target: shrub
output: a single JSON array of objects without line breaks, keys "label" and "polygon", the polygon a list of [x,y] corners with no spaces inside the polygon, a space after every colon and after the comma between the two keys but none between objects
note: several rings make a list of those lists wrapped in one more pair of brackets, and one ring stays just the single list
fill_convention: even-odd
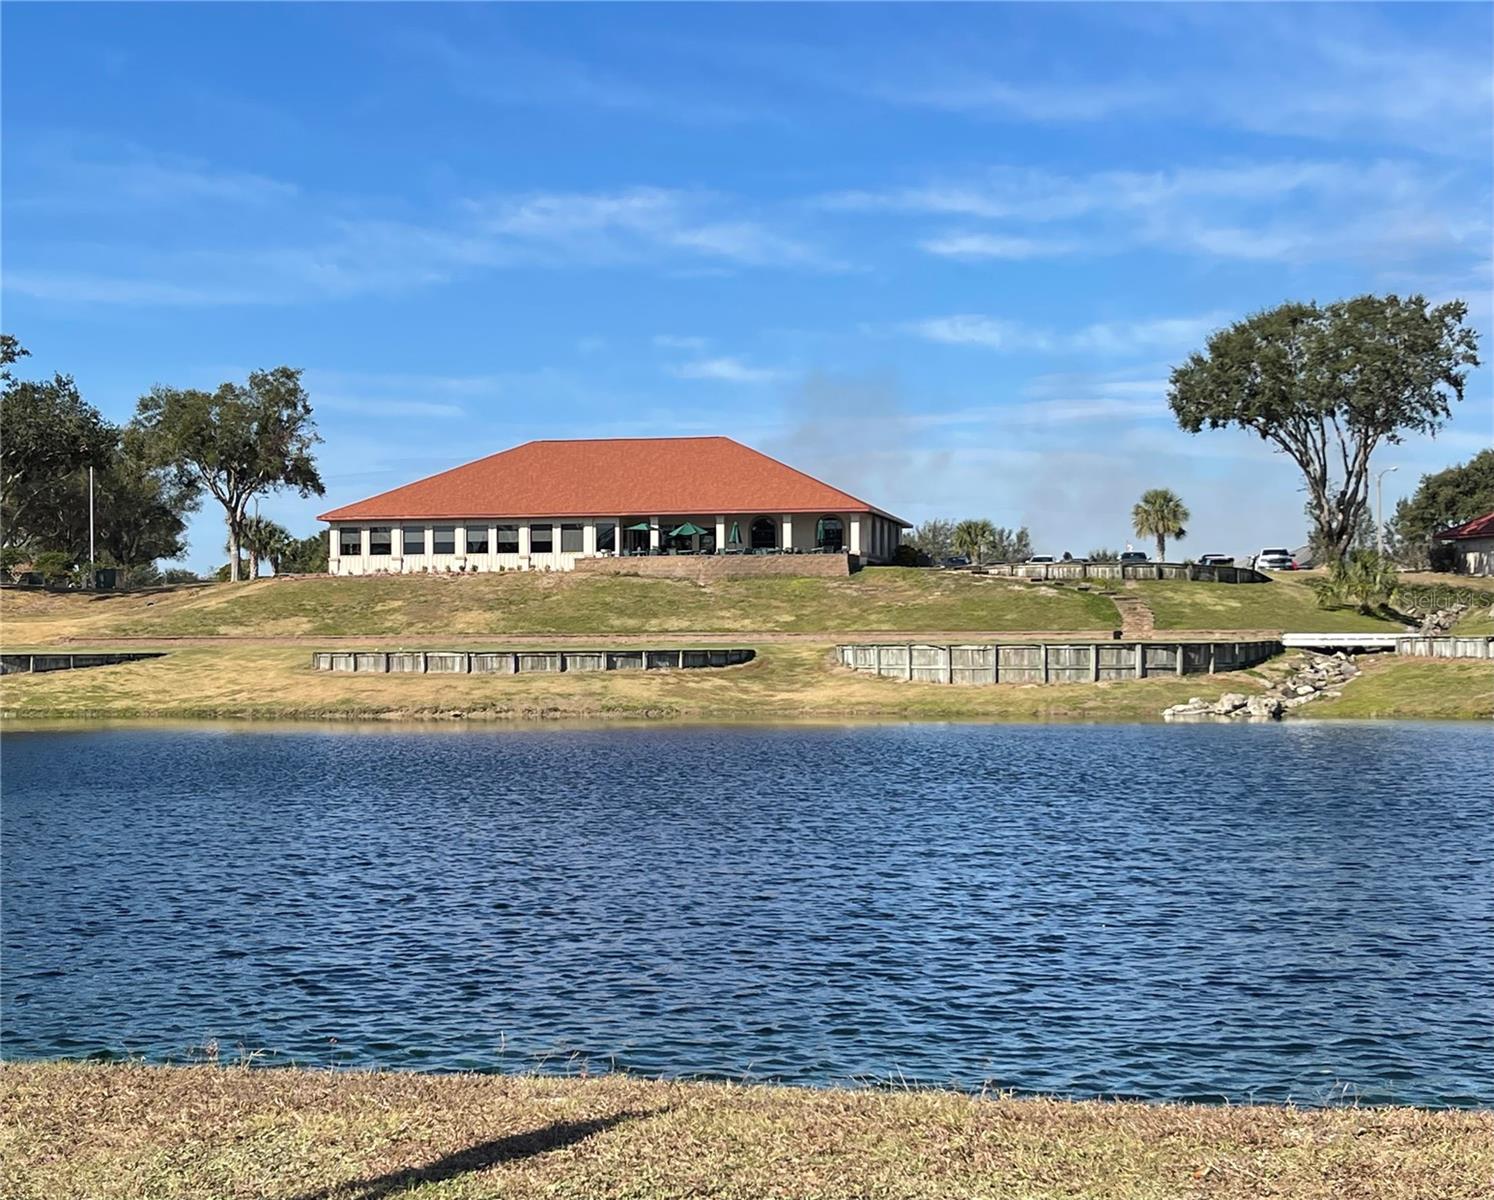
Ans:
[{"label": "shrub", "polygon": [[1392,560],[1371,549],[1354,549],[1331,567],[1328,579],[1317,590],[1320,605],[1327,607],[1355,602],[1363,613],[1369,614],[1388,604],[1396,597],[1398,589],[1398,574]]}]

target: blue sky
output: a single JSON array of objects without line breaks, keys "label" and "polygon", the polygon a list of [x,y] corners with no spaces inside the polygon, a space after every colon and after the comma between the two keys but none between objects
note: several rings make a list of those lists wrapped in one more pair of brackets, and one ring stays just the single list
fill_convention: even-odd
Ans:
[{"label": "blue sky", "polygon": [[[1491,357],[1491,10],[1485,5],[497,6],[444,5],[6,5],[3,14],[3,324],[32,350],[29,371],[74,373],[89,400],[120,421],[153,383],[206,387],[279,362],[302,367],[318,414],[326,501],[273,498],[263,509],[305,534],[318,511],[534,437],[728,433],[910,518],[978,515],[1032,527],[1037,548],[1057,552],[1125,543],[1129,506],[1146,486],[1174,486],[1195,513],[1187,552],[1234,552],[1305,539],[1296,467],[1243,434],[1177,432],[1164,405],[1167,370],[1220,324],[1283,300],[1390,291],[1467,299]],[[1484,367],[1444,436],[1382,450],[1388,506],[1425,472],[1465,459],[1491,441],[1491,373]],[[192,526],[192,566],[222,561],[220,513],[206,505]]]}]

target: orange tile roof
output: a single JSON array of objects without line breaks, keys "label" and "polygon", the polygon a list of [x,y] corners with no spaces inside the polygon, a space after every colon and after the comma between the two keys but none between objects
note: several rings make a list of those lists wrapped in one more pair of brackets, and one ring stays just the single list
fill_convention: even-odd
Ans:
[{"label": "orange tile roof", "polygon": [[322,514],[323,521],[422,519],[616,516],[872,512],[898,520],[883,510],[726,437],[696,437],[533,441]]}]

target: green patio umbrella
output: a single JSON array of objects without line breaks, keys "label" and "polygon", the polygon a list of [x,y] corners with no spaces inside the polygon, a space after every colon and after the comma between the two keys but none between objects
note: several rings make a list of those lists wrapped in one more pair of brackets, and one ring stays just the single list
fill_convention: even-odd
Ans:
[{"label": "green patio umbrella", "polygon": [[740,544],[741,540],[739,522],[733,522],[730,528],[728,539],[728,543],[733,544]]},{"label": "green patio umbrella", "polygon": [[711,532],[688,521],[669,531],[669,536],[686,536],[701,535]]},{"label": "green patio umbrella", "polygon": [[648,531],[652,528],[648,521],[642,521],[625,527],[628,531]]}]

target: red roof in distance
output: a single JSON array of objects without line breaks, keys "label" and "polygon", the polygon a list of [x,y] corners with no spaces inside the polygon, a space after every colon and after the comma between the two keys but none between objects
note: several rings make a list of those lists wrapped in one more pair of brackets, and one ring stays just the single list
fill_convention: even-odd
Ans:
[{"label": "red roof in distance", "polygon": [[1455,540],[1494,537],[1494,511],[1459,525],[1445,529],[1433,535],[1436,540]]},{"label": "red roof in distance", "polygon": [[869,512],[899,520],[879,508],[724,436],[532,441],[322,514],[322,521],[551,517]]}]

